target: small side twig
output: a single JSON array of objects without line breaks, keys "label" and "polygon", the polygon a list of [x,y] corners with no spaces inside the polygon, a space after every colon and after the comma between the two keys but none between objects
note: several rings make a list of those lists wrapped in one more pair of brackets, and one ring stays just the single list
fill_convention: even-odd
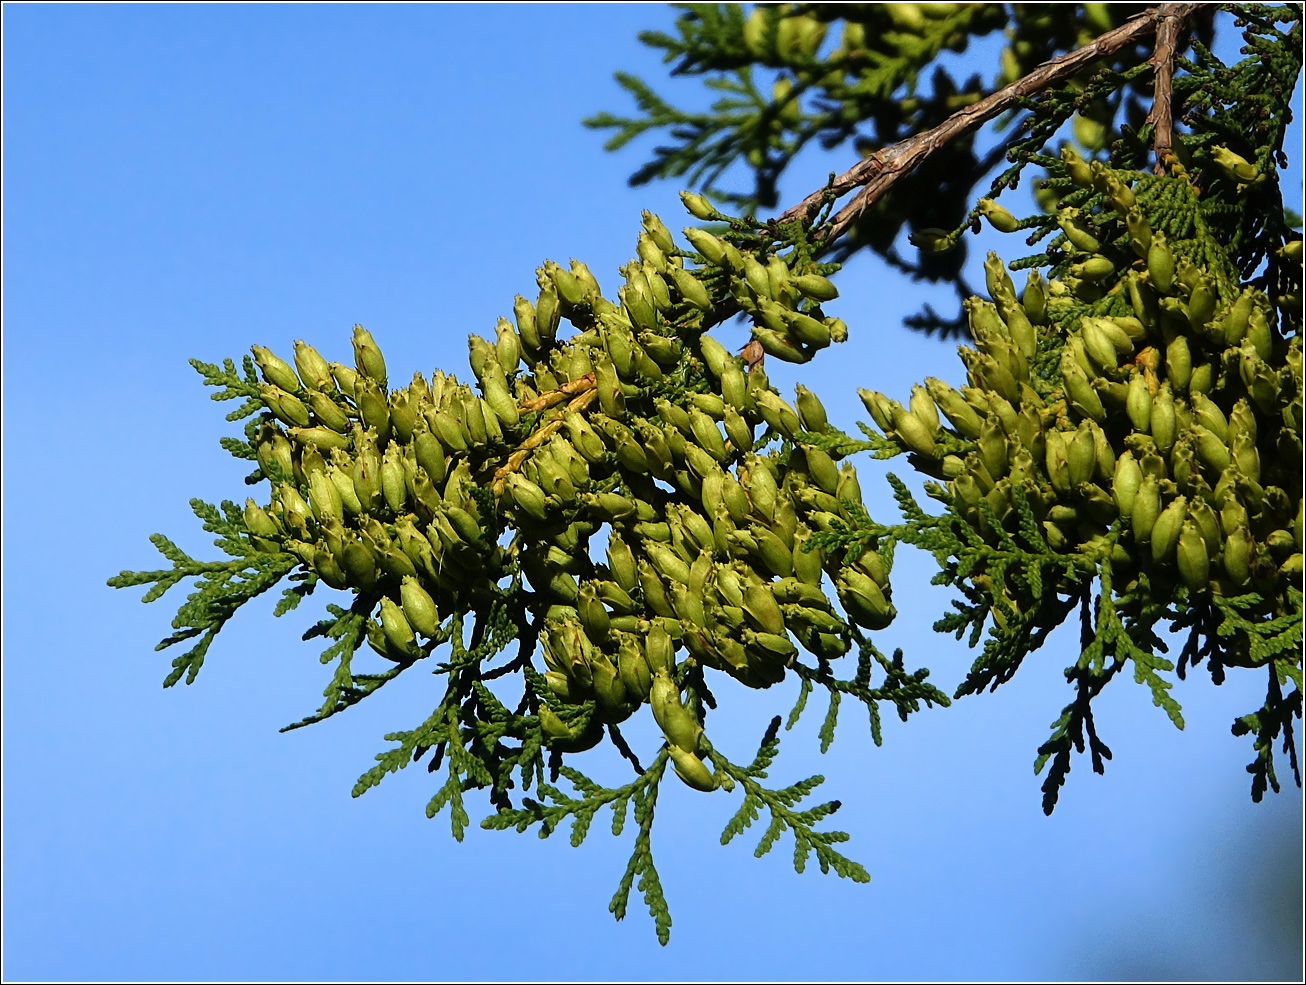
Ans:
[{"label": "small side twig", "polygon": [[570,399],[578,393],[582,393],[595,385],[595,374],[591,372],[568,382],[554,390],[546,392],[535,399],[521,404],[519,409],[523,412],[530,412],[544,410]]},{"label": "small side twig", "polygon": [[631,749],[615,723],[608,723],[608,732],[614,744],[623,757],[631,763],[637,775],[642,776],[645,772],[636,755]]},{"label": "small side twig", "polygon": [[[539,397],[535,400],[522,405],[520,409],[526,411],[552,407],[569,398],[568,409],[580,411],[586,408],[597,396],[598,392],[595,386],[595,374],[591,372]],[[497,496],[502,494],[506,476],[519,468],[534,449],[540,446],[562,427],[563,421],[559,416],[534,432],[513,451],[505,464],[496,470],[493,480],[493,492]]]}]

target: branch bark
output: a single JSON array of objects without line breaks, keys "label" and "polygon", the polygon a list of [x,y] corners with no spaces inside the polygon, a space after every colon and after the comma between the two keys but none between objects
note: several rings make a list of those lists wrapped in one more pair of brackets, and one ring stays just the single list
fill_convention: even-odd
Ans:
[{"label": "branch bark", "polygon": [[1166,169],[1166,158],[1171,150],[1173,135],[1173,120],[1171,102],[1174,62],[1179,35],[1184,22],[1184,17],[1169,8],[1177,5],[1167,4],[1158,11],[1159,24],[1153,56],[1149,61],[1154,70],[1154,82],[1153,103],[1145,123],[1154,124],[1153,145],[1155,154],[1154,173],[1163,174]]},{"label": "branch bark", "polygon": [[779,223],[814,216],[831,188],[838,197],[859,187],[857,195],[831,219],[822,236],[828,245],[842,235],[860,213],[883,197],[900,178],[912,171],[937,149],[976,130],[986,122],[1019,105],[1021,101],[1047,87],[1070,78],[1091,63],[1112,54],[1151,35],[1159,34],[1153,65],[1160,65],[1162,42],[1172,46],[1163,61],[1166,66],[1164,112],[1169,117],[1169,82],[1172,74],[1174,39],[1185,20],[1208,3],[1166,3],[1136,16],[1122,26],[1102,35],[1084,47],[1044,63],[1026,76],[978,102],[955,113],[937,127],[884,148],[855,165],[834,180],[833,185],[820,188],[779,217]]}]

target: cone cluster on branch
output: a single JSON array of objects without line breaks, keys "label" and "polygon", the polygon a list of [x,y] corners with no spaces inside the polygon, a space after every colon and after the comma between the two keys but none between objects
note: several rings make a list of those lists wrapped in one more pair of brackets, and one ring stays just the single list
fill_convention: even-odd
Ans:
[{"label": "cone cluster on branch", "polygon": [[[759,688],[781,681],[800,644],[824,661],[848,652],[852,633],[820,586],[830,576],[849,619],[865,628],[882,629],[893,617],[886,566],[873,548],[854,560],[809,547],[811,534],[846,523],[862,506],[855,470],[802,438],[828,428],[820,399],[800,385],[792,405],[771,388],[761,365],[750,368],[696,325],[728,298],[754,318],[753,332],[769,354],[800,361],[847,332],[817,306],[838,294],[824,275],[792,270],[781,256],[760,257],[698,228],[685,233],[706,264],[690,270],[662,221],[646,212],[636,259],[624,266],[616,303],[605,298],[584,263],[540,267],[536,301],[517,297],[514,324],[500,318],[495,339],[469,338],[474,388],[440,372],[389,390],[385,360],[368,331],[354,328],[354,366],[326,362],[313,347],[297,341],[293,367],[262,347],[254,346],[267,412],[256,442],[258,462],[274,485],[270,505],[247,502],[244,517],[256,547],[295,554],[331,587],[356,592],[380,605],[367,636],[375,650],[396,663],[421,657],[422,640],[443,642],[449,614],[485,605],[520,575],[533,591],[528,607],[540,617],[544,679],[557,703],[539,705],[544,732],[561,750],[585,749],[602,738],[602,723],[622,721],[646,702],[670,743],[677,772],[694,787],[712,789],[716,782],[698,755],[706,749],[700,725],[679,695],[677,654]],[[786,438],[781,451],[762,452],[760,427]],[[606,532],[606,564],[591,559],[591,539]],[[593,699],[597,713],[577,718],[575,708]],[[688,197],[691,212],[711,210],[701,198]],[[564,318],[577,329],[568,339],[558,337]]]},{"label": "cone cluster on branch", "polygon": [[[618,74],[639,112],[590,118],[615,149],[662,127],[669,131],[631,181],[690,176],[735,215],[688,191],[681,198],[696,221],[680,242],[649,212],[616,290],[605,295],[585,264],[547,262],[489,338],[469,337],[470,377],[434,373],[393,389],[379,346],[360,326],[345,365],[298,341],[288,361],[257,345],[242,366],[191,361],[218,400],[244,399],[227,420],[246,421],[245,435],[221,443],[271,485],[268,501],[191,505],[229,561],[196,560],[160,533],[150,538],[172,569],[121,572],[111,586],[149,586],[144,602],[194,578],[161,649],[185,642],[164,685],[193,681],[215,636],[239,607],[284,581],[278,616],[324,584],[352,595],[307,630],[334,668],[320,709],[287,729],[339,714],[428,657],[444,693],[416,727],[391,733],[354,795],[418,761],[447,774],[426,807],[464,837],[466,791],[484,789],[495,810],[483,827],[549,833],[568,822],[579,846],[599,810],[611,808],[615,835],[633,808],[635,846],[610,910],[620,920],[637,884],[665,944],[671,921],[650,849],[655,803],[668,763],[690,788],[743,792],[722,844],[770,812],[758,856],[791,830],[797,872],[813,853],[822,870],[866,882],[867,871],[834,848],[847,834],[817,829],[840,803],[801,805],[823,778],[767,787],[782,718],[773,719],[750,766],[735,762],[704,733],[722,674],[757,689],[800,676],[792,726],[816,694],[828,698],[820,747],[832,741],[844,698],[864,703],[878,745],[883,707],[907,716],[952,699],[873,636],[894,618],[888,574],[896,544],[928,551],[958,598],[933,627],[982,648],[954,696],[996,689],[1033,658],[1056,657],[1048,635],[1072,620],[1081,640],[1064,674],[1073,691],[1033,764],[1050,814],[1078,750],[1101,772],[1112,753],[1095,726],[1092,702],[1115,677],[1133,677],[1180,729],[1184,721],[1170,680],[1203,662],[1217,685],[1232,665],[1264,676],[1264,704],[1233,722],[1234,735],[1253,735],[1252,799],[1279,788],[1273,755],[1280,744],[1301,786],[1293,722],[1301,717],[1302,505],[1301,239],[1279,189],[1302,54],[1299,8],[1234,4],[1247,58],[1225,66],[1212,53],[1214,6],[927,4],[685,5],[674,32],[643,35],[681,75],[703,75],[720,97],[707,113],[679,111],[636,76]],[[984,266],[988,298],[969,297],[957,319],[925,309],[911,327],[964,335],[965,386],[927,378],[902,402],[860,390],[879,433],[857,440],[830,426],[820,399],[801,385],[789,400],[768,383],[765,357],[804,365],[849,330],[822,308],[839,297],[827,274],[866,247],[915,279],[963,288],[967,237],[985,222],[1036,249],[1007,267],[992,253]],[[902,521],[881,525],[865,514],[851,453],[906,454],[944,509],[933,515],[890,473]],[[752,216],[780,204],[779,178],[814,139],[829,150],[849,140],[863,159],[769,222]],[[937,56],[1000,30],[1005,40],[989,77],[953,78]],[[565,755],[593,748],[607,736],[637,774],[616,788],[585,777]],[[666,743],[642,764],[618,727],[646,704]],[[1037,215],[1016,217],[1003,203],[1035,166]],[[709,333],[739,314],[753,336],[738,358]],[[391,665],[376,673],[353,660],[364,640]],[[735,192],[712,183],[743,165],[751,186]],[[991,120],[1003,136],[985,152],[973,135]],[[1008,270],[1032,270],[1019,296]],[[897,252],[908,231],[919,262]],[[1068,131],[1080,149],[1051,149]]]},{"label": "cone cluster on branch", "polygon": [[[975,347],[960,349],[969,385],[956,389],[934,378],[915,388],[906,407],[878,393],[860,391],[869,413],[922,471],[949,482],[940,496],[992,546],[1008,535],[1095,563],[1109,558],[1114,586],[1122,592],[1141,583],[1161,602],[1181,586],[1193,595],[1239,596],[1255,591],[1271,601],[1302,579],[1302,359],[1300,335],[1279,336],[1270,299],[1203,255],[1201,235],[1172,243],[1147,220],[1192,194],[1187,181],[1089,165],[1067,150],[1066,171],[1077,185],[1100,192],[1104,205],[1092,216],[1065,209],[1057,218],[1067,255],[1049,282],[1033,271],[1019,299],[1001,261],[991,253],[985,266],[990,302],[973,297],[965,304]],[[998,593],[1017,614],[1037,602],[1018,584],[990,585],[979,569],[972,582]],[[1250,165],[1226,151],[1214,158],[1239,183],[1256,181]],[[979,209],[1000,231],[1014,232],[1017,222],[998,204],[986,201]],[[1286,246],[1284,256],[1300,260],[1300,240]]]}]

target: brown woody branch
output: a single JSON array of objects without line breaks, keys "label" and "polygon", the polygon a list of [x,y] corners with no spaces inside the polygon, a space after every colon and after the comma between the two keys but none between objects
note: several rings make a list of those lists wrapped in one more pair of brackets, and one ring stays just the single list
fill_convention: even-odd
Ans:
[{"label": "brown woody branch", "polygon": [[1171,100],[1174,64],[1179,35],[1183,25],[1183,16],[1167,8],[1175,6],[1168,4],[1158,11],[1159,24],[1153,56],[1148,60],[1154,70],[1154,82],[1153,103],[1146,122],[1154,126],[1153,141],[1155,155],[1154,174],[1164,174],[1166,167],[1165,159],[1170,153],[1173,136],[1173,121]]},{"label": "brown woody branch", "polygon": [[[855,197],[836,213],[824,230],[823,238],[828,245],[842,235],[860,213],[883,197],[898,180],[915,169],[931,154],[959,137],[973,132],[989,120],[1019,106],[1023,99],[1073,76],[1093,62],[1106,57],[1153,34],[1161,31],[1153,64],[1158,64],[1162,41],[1168,38],[1171,45],[1183,22],[1206,3],[1165,3],[1142,13],[1081,48],[1040,65],[1033,72],[972,105],[956,112],[937,127],[879,150],[834,179],[832,184],[817,190],[779,217],[778,223],[814,216],[831,190],[838,197],[859,187]],[[1165,111],[1168,120],[1169,108],[1169,81],[1172,73],[1173,51],[1163,60],[1167,68]]]}]

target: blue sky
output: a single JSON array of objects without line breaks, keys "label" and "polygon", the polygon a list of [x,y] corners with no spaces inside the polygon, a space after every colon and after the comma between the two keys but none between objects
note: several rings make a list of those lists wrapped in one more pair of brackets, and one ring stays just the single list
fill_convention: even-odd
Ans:
[{"label": "blue sky", "polygon": [[[4,12],[4,976],[8,979],[873,979],[1276,976],[1271,913],[1258,909],[1282,873],[1300,871],[1300,792],[1249,803],[1249,741],[1229,736],[1230,721],[1260,705],[1259,684],[1236,675],[1218,690],[1200,672],[1176,687],[1189,727],[1178,733],[1141,688],[1121,680],[1094,706],[1115,758],[1101,778],[1078,759],[1054,817],[1044,818],[1031,761],[1068,695],[1061,675],[1074,641],[1055,638],[1002,691],[887,724],[879,750],[852,707],[829,754],[817,752],[818,707],[787,737],[773,779],[824,774],[869,886],[791,870],[788,844],[755,861],[750,839],[717,845],[738,798],[665,785],[654,849],[675,922],[670,947],[660,948],[637,899],[621,925],[606,910],[630,846],[597,822],[585,846],[474,829],[461,846],[423,812],[433,779],[415,767],[355,801],[349,789],[391,732],[420,722],[436,699],[433,680],[418,677],[326,724],[282,736],[276,730],[315,708],[328,675],[300,634],[316,608],[273,621],[270,601],[249,607],[223,632],[195,686],[160,689],[172,654],[152,652],[180,599],[140,606],[138,592],[106,589],[110,574],[162,565],[146,538],[158,530],[200,557],[214,553],[186,501],[245,497],[244,468],[217,447],[229,405],[213,404],[185,359],[237,357],[258,342],[286,355],[299,337],[342,359],[355,321],[376,334],[396,378],[438,367],[465,374],[467,333],[489,334],[543,259],[583,258],[606,287],[633,251],[641,208],[657,211],[674,230],[687,223],[670,184],[628,188],[638,153],[606,154],[581,117],[630,105],[610,77],[620,68],[662,83],[666,68],[635,40],[638,29],[670,27],[666,7],[6,5]],[[865,417],[854,390],[863,385],[901,397],[922,376],[961,377],[952,346],[911,335],[899,323],[928,296],[865,258],[838,275],[851,338],[837,357],[771,374],[784,389],[801,380],[820,392],[839,426]],[[899,619],[881,638],[951,692],[974,657],[962,644],[929,631],[947,596],[929,585],[930,559],[902,550],[894,575]],[[788,683],[765,693],[724,686],[713,740],[738,760],[749,756],[772,714],[787,711],[797,689]],[[782,189],[791,202],[851,162],[845,156],[804,160]],[[894,516],[880,464],[859,465],[872,514]],[[620,762],[599,754],[583,765],[599,778],[620,778]],[[653,729],[627,729],[651,750]]]}]

